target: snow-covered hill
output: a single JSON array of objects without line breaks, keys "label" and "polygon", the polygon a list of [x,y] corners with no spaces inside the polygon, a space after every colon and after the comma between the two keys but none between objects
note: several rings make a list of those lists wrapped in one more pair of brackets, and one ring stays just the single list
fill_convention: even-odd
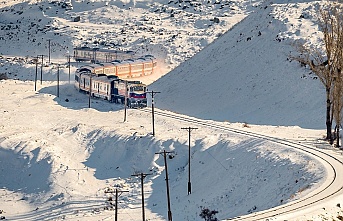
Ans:
[{"label": "snow-covered hill", "polygon": [[[199,213],[205,207],[218,211],[217,218],[224,219],[270,208],[302,197],[322,184],[326,176],[326,169],[311,157],[272,142],[207,128],[156,115],[156,136],[151,135],[151,114],[137,110],[128,109],[128,122],[123,122],[124,107],[94,99],[88,109],[88,96],[77,92],[69,82],[67,66],[60,66],[60,97],[56,96],[57,63],[65,63],[65,56],[72,53],[73,46],[86,45],[104,47],[154,54],[159,59],[159,67],[153,75],[140,80],[150,84],[149,90],[161,91],[156,97],[156,107],[213,121],[217,124],[305,143],[324,150],[334,149],[321,141],[324,131],[324,89],[311,73],[286,57],[295,51],[290,44],[299,37],[317,43],[319,34],[313,16],[318,5],[315,1],[228,1],[210,0],[194,1],[176,0],[138,1],[71,1],[72,9],[68,10],[59,1],[20,1],[0,2],[0,51],[2,55],[0,73],[6,73],[10,80],[0,80],[0,215],[10,220],[113,220],[113,194],[105,192],[117,188],[130,192],[121,194],[119,201],[119,220],[141,220],[140,180],[131,176],[141,172],[150,174],[144,179],[146,219],[151,220],[167,220],[167,208],[163,157],[158,152],[165,150],[173,152],[168,161],[172,213],[174,220],[200,220]],[[333,219],[342,214],[340,199],[336,199],[323,206],[326,210],[315,210],[294,220],[310,220]],[[36,93],[34,90],[35,67],[30,57],[48,53],[48,39],[51,43],[51,63],[43,67],[43,82],[38,81]],[[187,196],[188,166],[188,135],[181,127],[198,126],[192,133],[192,194]],[[72,72],[80,65],[73,62]],[[80,15],[80,22],[74,21]]]},{"label": "snow-covered hill", "polygon": [[[275,3],[271,4],[267,2],[257,7],[255,11],[211,45],[206,48],[168,74],[152,84],[152,90],[163,92],[156,99],[158,107],[201,118],[235,122],[244,122],[256,124],[279,125],[296,125],[307,128],[324,128],[325,124],[325,92],[323,87],[310,70],[303,68],[296,62],[290,62],[288,56],[295,52],[292,44],[296,39],[303,38],[314,43],[317,39],[313,14],[317,4],[309,3]],[[301,15],[306,15],[303,19]]]},{"label": "snow-covered hill", "polygon": [[[252,8],[251,4],[258,1],[249,2],[241,1],[214,1],[210,0],[192,1],[185,1],[181,0],[173,1],[161,0],[158,1],[71,1],[72,11],[62,5],[64,1],[28,1],[7,3],[3,2],[0,21],[1,26],[0,36],[2,36],[0,50],[4,54],[13,54],[23,56],[34,56],[38,54],[47,54],[48,40],[51,39],[51,49],[54,57],[62,57],[71,52],[73,47],[86,45],[111,48],[122,50],[132,50],[144,54],[148,52],[157,56],[164,62],[168,71],[192,56],[219,36],[241,19],[247,15]],[[76,17],[81,17],[79,22],[74,21]]]}]

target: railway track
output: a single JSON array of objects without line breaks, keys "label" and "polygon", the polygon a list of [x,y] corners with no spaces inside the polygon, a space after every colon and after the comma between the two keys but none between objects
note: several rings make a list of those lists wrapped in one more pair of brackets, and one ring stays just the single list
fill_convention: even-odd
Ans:
[{"label": "railway track", "polygon": [[[343,161],[325,151],[319,149],[310,145],[274,137],[237,129],[225,125],[180,115],[175,113],[158,110],[155,109],[154,114],[161,117],[171,118],[176,120],[219,130],[265,140],[294,149],[305,154],[311,155],[314,158],[323,164],[327,171],[326,179],[319,187],[302,198],[290,202],[270,209],[236,217],[226,220],[232,220],[236,221],[241,220],[247,221],[260,220],[284,220],[298,217],[304,214],[304,210],[308,213],[323,208],[322,204],[338,196],[343,196]],[[142,111],[151,113],[151,109],[146,108],[140,110]]]}]

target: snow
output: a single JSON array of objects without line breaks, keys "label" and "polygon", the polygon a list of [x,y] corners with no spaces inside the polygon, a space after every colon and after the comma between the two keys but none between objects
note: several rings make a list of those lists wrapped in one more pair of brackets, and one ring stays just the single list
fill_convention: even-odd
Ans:
[{"label": "snow", "polygon": [[[187,1],[71,1],[73,10],[64,10],[58,2],[38,1],[17,1],[1,2],[0,31],[1,73],[6,73],[10,79],[0,81],[0,212],[8,220],[112,220],[114,216],[113,203],[114,193],[107,193],[117,188],[125,192],[119,195],[118,220],[142,220],[140,179],[131,175],[147,173],[144,182],[145,214],[147,220],[167,220],[167,204],[164,160],[160,152],[164,150],[171,152],[167,158],[173,220],[200,220],[201,209],[206,207],[218,211],[217,217],[221,220],[269,209],[307,196],[323,186],[331,177],[328,166],[312,155],[269,140],[221,129],[221,127],[265,135],[306,145],[329,153],[342,161],[342,153],[322,140],[325,135],[325,100],[323,87],[310,71],[286,58],[295,51],[291,45],[297,38],[317,43],[320,36],[316,25],[315,10],[320,2],[312,1],[265,1],[222,1],[222,5],[202,0],[199,6]],[[73,46],[92,45],[97,42],[102,46],[123,50],[133,50],[138,54],[151,53],[158,58],[159,66],[154,74],[140,79],[152,90],[161,92],[155,98],[156,110],[173,117],[155,116],[156,135],[152,136],[151,112],[138,109],[128,109],[127,122],[123,121],[124,107],[93,98],[88,109],[88,95],[76,91],[73,85],[73,73],[80,64],[72,62],[70,84],[65,55],[71,54]],[[314,207],[305,209],[293,216],[276,217],[282,220],[311,220],[334,219],[343,214],[339,205],[343,205],[342,198],[339,194]],[[30,60],[40,54],[48,55],[48,39],[51,39],[51,63],[44,65],[42,83],[38,71],[37,91],[34,90],[35,66]],[[199,128],[191,133],[191,171],[192,193],[187,195],[188,169],[188,132],[180,128],[189,126]],[[183,117],[219,127],[214,127],[178,120]],[[61,64],[60,69],[59,97],[57,97],[57,64]],[[72,20],[77,16],[81,17],[80,23]],[[219,18],[219,23],[214,23],[213,18]]]}]

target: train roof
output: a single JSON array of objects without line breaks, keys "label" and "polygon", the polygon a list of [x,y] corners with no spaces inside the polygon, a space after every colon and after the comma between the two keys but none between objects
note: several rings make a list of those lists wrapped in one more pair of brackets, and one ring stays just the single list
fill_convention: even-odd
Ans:
[{"label": "train roof", "polygon": [[156,57],[152,56],[154,55],[148,54],[143,57],[147,58],[151,58],[154,59]]},{"label": "train roof", "polygon": [[106,52],[111,53],[128,54],[134,54],[134,51],[129,50],[127,51],[116,50],[110,49],[97,48],[83,47],[75,47],[74,50],[85,51],[89,51]]},{"label": "train roof", "polygon": [[129,59],[121,61],[117,60],[113,61],[109,63],[103,63],[87,64],[80,67],[78,69],[79,72],[89,70],[87,71],[91,72],[96,69],[103,68],[115,67],[121,65],[130,64],[141,63],[147,61],[151,62],[151,61],[144,58],[140,58],[136,59]]},{"label": "train roof", "polygon": [[[108,82],[106,81],[121,80],[117,77],[119,76],[109,76],[102,74],[98,75],[96,77],[97,80],[105,81]],[[82,75],[90,76],[92,74],[89,72],[86,72],[82,73]],[[94,75],[91,76],[94,77]]]}]

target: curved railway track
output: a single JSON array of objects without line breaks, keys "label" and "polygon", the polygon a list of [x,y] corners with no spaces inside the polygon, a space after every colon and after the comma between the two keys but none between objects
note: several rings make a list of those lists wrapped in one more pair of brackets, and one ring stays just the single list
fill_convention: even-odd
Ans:
[{"label": "curved railway track", "polygon": [[[322,204],[335,197],[343,194],[343,161],[340,159],[312,146],[288,140],[237,129],[224,125],[220,125],[216,123],[180,115],[155,109],[154,113],[158,116],[175,119],[181,121],[216,129],[224,131],[265,140],[272,142],[291,148],[295,149],[300,152],[310,155],[314,158],[321,162],[327,171],[326,180],[317,188],[302,198],[279,206],[262,211],[232,218],[226,220],[236,220],[234,221],[242,220],[246,221],[261,220],[287,220],[283,217],[291,218],[295,218],[304,214],[304,209],[309,213],[317,209],[322,209],[321,203]],[[152,113],[150,109],[141,109],[141,111]]]}]

